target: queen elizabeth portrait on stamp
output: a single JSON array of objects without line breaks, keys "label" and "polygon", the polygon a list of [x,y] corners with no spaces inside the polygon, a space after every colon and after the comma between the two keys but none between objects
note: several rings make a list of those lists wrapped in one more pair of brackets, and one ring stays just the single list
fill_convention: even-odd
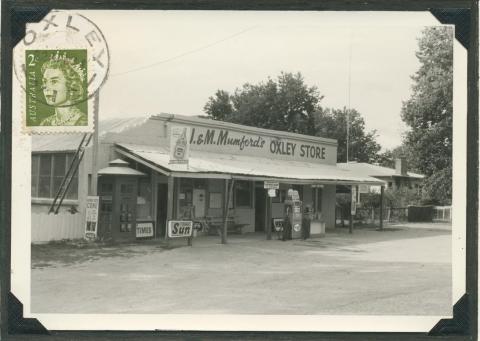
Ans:
[{"label": "queen elizabeth portrait on stamp", "polygon": [[87,105],[86,56],[86,50],[29,50],[26,55],[26,74],[27,108],[27,125],[54,126],[84,126],[88,125]]}]

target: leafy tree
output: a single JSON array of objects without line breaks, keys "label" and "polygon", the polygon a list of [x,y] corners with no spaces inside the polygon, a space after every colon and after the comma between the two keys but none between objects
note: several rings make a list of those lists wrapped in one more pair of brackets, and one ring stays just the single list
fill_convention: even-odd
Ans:
[{"label": "leafy tree", "polygon": [[208,115],[217,120],[221,120],[223,121],[232,116],[233,111],[233,107],[231,102],[229,93],[223,90],[219,90],[215,93],[215,97],[211,97],[205,106],[204,110]]},{"label": "leafy tree", "polygon": [[440,204],[447,204],[451,202],[451,173],[452,151],[452,128],[453,68],[453,33],[451,27],[431,27],[424,30],[418,44],[418,50],[416,55],[421,65],[418,71],[412,76],[413,84],[411,97],[403,103],[402,112],[402,118],[411,129],[407,133],[404,140],[405,147],[412,151],[410,161],[413,167],[426,175],[423,197],[425,201]]},{"label": "leafy tree", "polygon": [[257,84],[244,84],[242,88],[236,90],[233,95],[223,90],[218,90],[214,96],[210,97],[204,108],[205,113],[213,119],[270,129],[314,135],[313,114],[318,108],[322,97],[315,86],[307,86],[299,72],[295,74],[282,72],[275,81],[271,79]]},{"label": "leafy tree", "polygon": [[354,109],[347,110],[347,109],[340,110],[334,109],[330,110],[320,110],[315,113],[315,125],[316,135],[324,137],[336,139],[338,143],[337,158],[337,162],[346,162],[346,157],[347,113],[349,113],[349,161],[367,162],[371,163],[377,159],[377,155],[381,147],[376,141],[376,131],[365,132],[365,121],[359,112]]},{"label": "leafy tree", "polygon": [[[295,74],[282,72],[276,80],[269,79],[265,82],[254,84],[247,83],[241,88],[235,90],[234,95],[220,89],[209,99],[204,107],[205,113],[213,119],[270,129],[338,139],[338,162],[346,162],[346,110],[325,110],[320,105],[322,97],[316,87],[306,85],[300,73]],[[371,162],[381,148],[375,140],[375,131],[366,132],[364,118],[353,108],[350,112],[350,160],[357,160],[363,162]]]}]

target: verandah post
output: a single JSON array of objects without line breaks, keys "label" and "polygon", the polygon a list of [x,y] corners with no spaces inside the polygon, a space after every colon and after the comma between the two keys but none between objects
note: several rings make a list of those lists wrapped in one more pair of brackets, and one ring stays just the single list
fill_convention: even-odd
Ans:
[{"label": "verandah post", "polygon": [[350,193],[351,203],[349,219],[349,233],[352,234],[353,232],[353,216],[355,212],[355,206],[356,204],[353,191],[354,185],[351,185],[350,189],[351,189]]},{"label": "verandah post", "polygon": [[267,205],[266,209],[267,213],[267,221],[265,227],[267,233],[266,234],[267,241],[272,239],[272,228],[271,224],[272,218],[272,211],[271,213],[272,207],[272,199],[269,194],[268,196],[267,194]]},{"label": "verandah post", "polygon": [[167,180],[168,181],[167,196],[167,218],[166,222],[161,222],[159,223],[164,223],[166,224],[165,229],[165,240],[168,247],[169,242],[168,231],[168,221],[172,220],[173,218],[174,206],[174,178],[170,175]]},{"label": "verandah post", "polygon": [[384,229],[383,228],[383,206],[384,190],[384,186],[381,186],[380,199],[380,230]]},{"label": "verandah post", "polygon": [[230,202],[230,193],[232,192],[234,183],[234,179],[230,179],[230,187],[229,184],[229,180],[225,178],[225,198],[224,202],[223,219],[223,226],[221,236],[221,241],[222,245],[227,243],[227,239],[228,213]]}]

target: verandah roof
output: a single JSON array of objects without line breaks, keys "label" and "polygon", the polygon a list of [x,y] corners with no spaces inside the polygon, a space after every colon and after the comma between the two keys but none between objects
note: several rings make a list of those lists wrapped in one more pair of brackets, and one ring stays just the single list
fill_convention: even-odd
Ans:
[{"label": "verandah roof", "polygon": [[156,146],[130,144],[126,143],[116,143],[116,149],[119,153],[148,166],[166,175],[177,177],[195,177],[228,178],[258,180],[276,180],[280,182],[314,184],[340,184],[351,185],[355,184],[384,185],[385,182],[368,176],[360,175],[348,170],[342,169],[334,165],[328,165],[315,163],[272,159],[249,156],[194,151],[190,152],[188,165],[182,164],[169,163],[170,157],[168,148]]}]

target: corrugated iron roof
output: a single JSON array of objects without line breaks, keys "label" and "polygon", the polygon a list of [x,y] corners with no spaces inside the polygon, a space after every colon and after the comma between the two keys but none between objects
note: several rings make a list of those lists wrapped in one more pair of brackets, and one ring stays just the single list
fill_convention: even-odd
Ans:
[{"label": "corrugated iron roof", "polygon": [[[354,171],[355,173],[364,175],[372,177],[384,177],[401,176],[396,173],[395,169],[366,163],[354,162],[347,163],[337,163],[337,166],[343,169]],[[407,172],[407,176],[412,178],[423,179],[424,175],[411,172]]]},{"label": "corrugated iron roof", "polygon": [[203,173],[230,174],[234,176],[258,177],[299,180],[315,182],[338,183],[366,183],[374,185],[383,185],[385,182],[368,176],[360,175],[354,172],[331,165],[294,161],[288,161],[256,157],[195,151],[191,151],[188,165],[171,163],[168,148],[152,146],[123,143],[116,143],[117,149],[131,155],[170,172],[185,173]]},{"label": "corrugated iron roof", "polygon": [[[71,152],[76,151],[83,136],[83,133],[78,134],[62,134],[40,135],[32,135],[32,152],[36,153],[45,152]],[[129,118],[116,118],[103,120],[99,122],[99,138],[101,139],[108,132],[119,133],[125,130],[140,124],[146,121],[149,117],[131,117]]]}]

